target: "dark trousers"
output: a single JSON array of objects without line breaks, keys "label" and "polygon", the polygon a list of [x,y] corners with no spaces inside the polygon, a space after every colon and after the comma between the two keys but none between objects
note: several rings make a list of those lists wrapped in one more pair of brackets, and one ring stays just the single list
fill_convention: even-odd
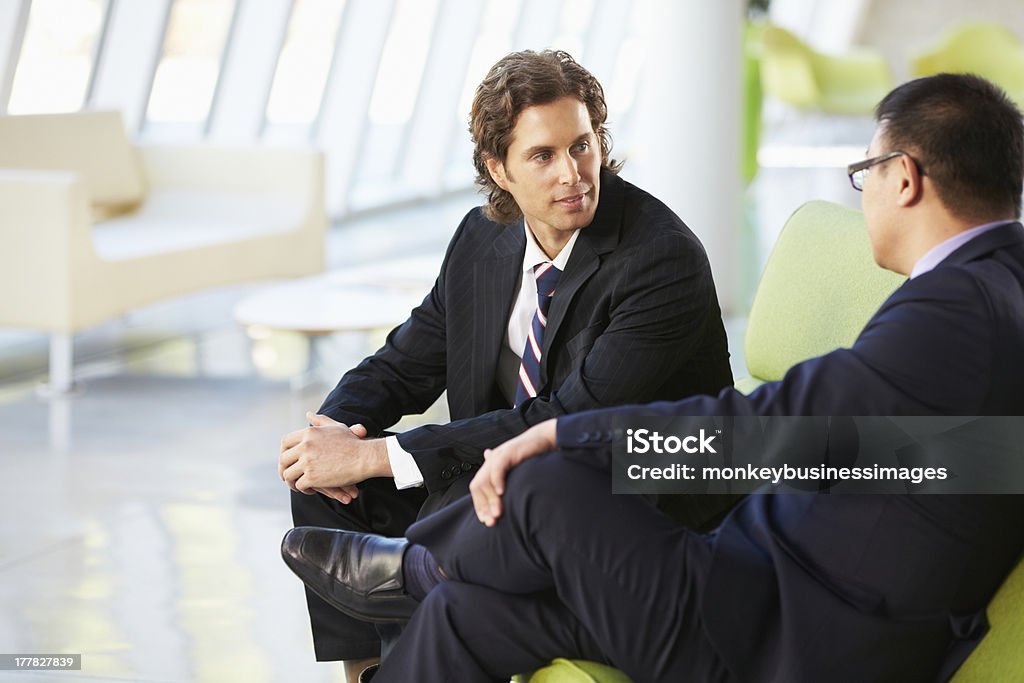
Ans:
[{"label": "dark trousers", "polygon": [[[470,475],[454,479],[448,489],[430,494],[423,488],[396,490],[393,479],[372,479],[360,484],[360,496],[347,506],[321,495],[291,494],[292,515],[295,526],[316,526],[379,534],[392,537],[402,537],[416,519],[436,511],[467,494]],[[381,652],[381,635],[373,625],[351,618],[336,610],[306,588],[306,596],[314,642],[315,657],[318,661],[355,660],[379,656]]]},{"label": "dark trousers", "polygon": [[506,489],[503,515],[494,528],[485,528],[477,519],[467,497],[409,528],[408,539],[429,548],[450,580],[435,588],[420,605],[377,677],[381,681],[508,681],[511,675],[536,669],[556,657],[580,658],[613,664],[638,681],[724,681],[730,678],[705,636],[697,604],[712,555],[707,538],[678,525],[642,496],[612,495],[608,475],[555,453],[529,460],[511,472]]}]

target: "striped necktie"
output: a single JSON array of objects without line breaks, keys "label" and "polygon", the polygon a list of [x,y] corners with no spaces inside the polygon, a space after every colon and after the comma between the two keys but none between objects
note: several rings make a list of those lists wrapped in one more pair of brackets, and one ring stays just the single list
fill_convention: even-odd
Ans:
[{"label": "striped necktie", "polygon": [[549,262],[540,264],[534,267],[534,276],[536,281],[538,305],[527,338],[518,377],[515,405],[519,406],[525,399],[536,397],[539,384],[541,352],[549,307],[559,279],[561,271]]}]

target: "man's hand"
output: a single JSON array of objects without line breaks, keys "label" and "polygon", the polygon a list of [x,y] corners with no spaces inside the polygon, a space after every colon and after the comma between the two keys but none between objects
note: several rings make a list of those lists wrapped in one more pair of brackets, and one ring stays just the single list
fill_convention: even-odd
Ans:
[{"label": "man's hand", "polygon": [[550,419],[531,428],[525,432],[493,449],[489,449],[484,452],[485,461],[471,482],[469,487],[475,510],[480,521],[489,527],[493,526],[502,513],[501,496],[504,492],[505,477],[511,469],[531,457],[553,450],[556,445],[556,419]]},{"label": "man's hand", "polygon": [[[307,495],[311,495],[315,492],[338,501],[346,505],[359,496],[359,488],[355,485],[330,488],[315,488],[311,491],[303,492]],[[354,435],[361,439],[365,438],[368,434],[366,428],[359,423],[348,428]]]},{"label": "man's hand", "polygon": [[282,439],[279,463],[279,475],[292,490],[308,494],[318,492],[346,504],[359,495],[356,484],[372,477],[393,476],[383,439],[364,440],[367,431],[360,425],[349,427],[326,416],[306,413],[311,426],[287,435]]}]

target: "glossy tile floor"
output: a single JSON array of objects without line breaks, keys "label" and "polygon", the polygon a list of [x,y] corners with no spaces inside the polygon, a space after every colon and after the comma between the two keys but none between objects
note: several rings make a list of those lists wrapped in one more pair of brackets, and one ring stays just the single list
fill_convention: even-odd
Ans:
[{"label": "glossy tile floor", "polygon": [[[253,341],[232,321],[232,306],[265,283],[219,290],[152,306],[76,337],[78,392],[66,398],[46,399],[36,393],[45,368],[46,339],[40,335],[0,329],[0,653],[83,653],[80,672],[0,672],[0,681],[342,681],[339,665],[314,663],[300,584],[278,559],[279,540],[290,525],[287,491],[276,476],[279,437],[304,425],[303,412],[316,408],[339,374],[379,345],[384,333],[335,335],[321,340],[319,370],[306,388],[293,389],[289,380],[306,366],[305,339],[284,333]],[[333,268],[407,256],[441,255],[451,230],[477,197],[468,193],[426,206],[391,211],[336,227],[329,238],[329,265]],[[847,202],[840,169],[766,169],[753,188],[752,207],[759,224],[754,245],[760,261],[786,216],[804,200],[820,197]],[[737,374],[741,374],[742,320],[729,324]],[[442,408],[421,419],[444,419]]]}]

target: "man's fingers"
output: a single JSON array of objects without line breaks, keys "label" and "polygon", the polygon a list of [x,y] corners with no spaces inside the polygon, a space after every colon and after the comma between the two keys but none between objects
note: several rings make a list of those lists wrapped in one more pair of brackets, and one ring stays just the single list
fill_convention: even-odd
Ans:
[{"label": "man's fingers", "polygon": [[294,486],[295,490],[306,495],[316,495],[316,482],[306,473],[301,473],[294,482]]},{"label": "man's fingers", "polygon": [[289,449],[281,453],[279,460],[279,475],[282,480],[285,480],[285,471],[296,463],[298,459],[297,452],[293,449]]},{"label": "man's fingers", "polygon": [[339,425],[342,424],[325,415],[313,413],[312,411],[307,411],[306,416],[308,422],[313,426],[330,426]]},{"label": "man's fingers", "polygon": [[[283,479],[288,486],[293,490],[298,492],[300,489],[296,484],[297,480],[304,475],[303,469],[296,463],[295,463],[285,469],[283,473]],[[310,488],[308,484],[312,482],[307,482],[307,488]]]},{"label": "man's fingers", "polygon": [[487,458],[470,485],[470,492],[476,514],[479,520],[487,526],[492,526],[500,515],[502,510],[500,492],[495,486],[496,482],[503,485],[504,471],[492,453]]},{"label": "man's fingers", "polygon": [[282,437],[280,449],[282,453],[285,451],[301,442],[304,434],[304,428],[290,433]]},{"label": "man's fingers", "polygon": [[502,513],[502,506],[500,498],[495,498],[491,507],[491,512],[487,520],[484,522],[486,526],[493,527]]},{"label": "man's fingers", "polygon": [[504,481],[508,466],[504,464],[504,461],[495,461],[491,469],[490,478],[490,483],[496,497],[503,495],[504,491]]},{"label": "man's fingers", "polygon": [[336,500],[341,503],[347,505],[352,501],[353,497],[347,492],[346,487],[336,488],[324,488],[316,487],[312,490],[326,497]]},{"label": "man's fingers", "polygon": [[474,508],[478,518],[482,522],[486,524],[488,518],[490,514],[490,497],[488,491],[490,486],[488,469],[490,464],[485,463],[474,477],[470,484],[470,492]]},{"label": "man's fingers", "polygon": [[349,428],[352,433],[359,438],[364,438],[368,435],[368,431],[365,426],[360,424],[356,424]]}]

